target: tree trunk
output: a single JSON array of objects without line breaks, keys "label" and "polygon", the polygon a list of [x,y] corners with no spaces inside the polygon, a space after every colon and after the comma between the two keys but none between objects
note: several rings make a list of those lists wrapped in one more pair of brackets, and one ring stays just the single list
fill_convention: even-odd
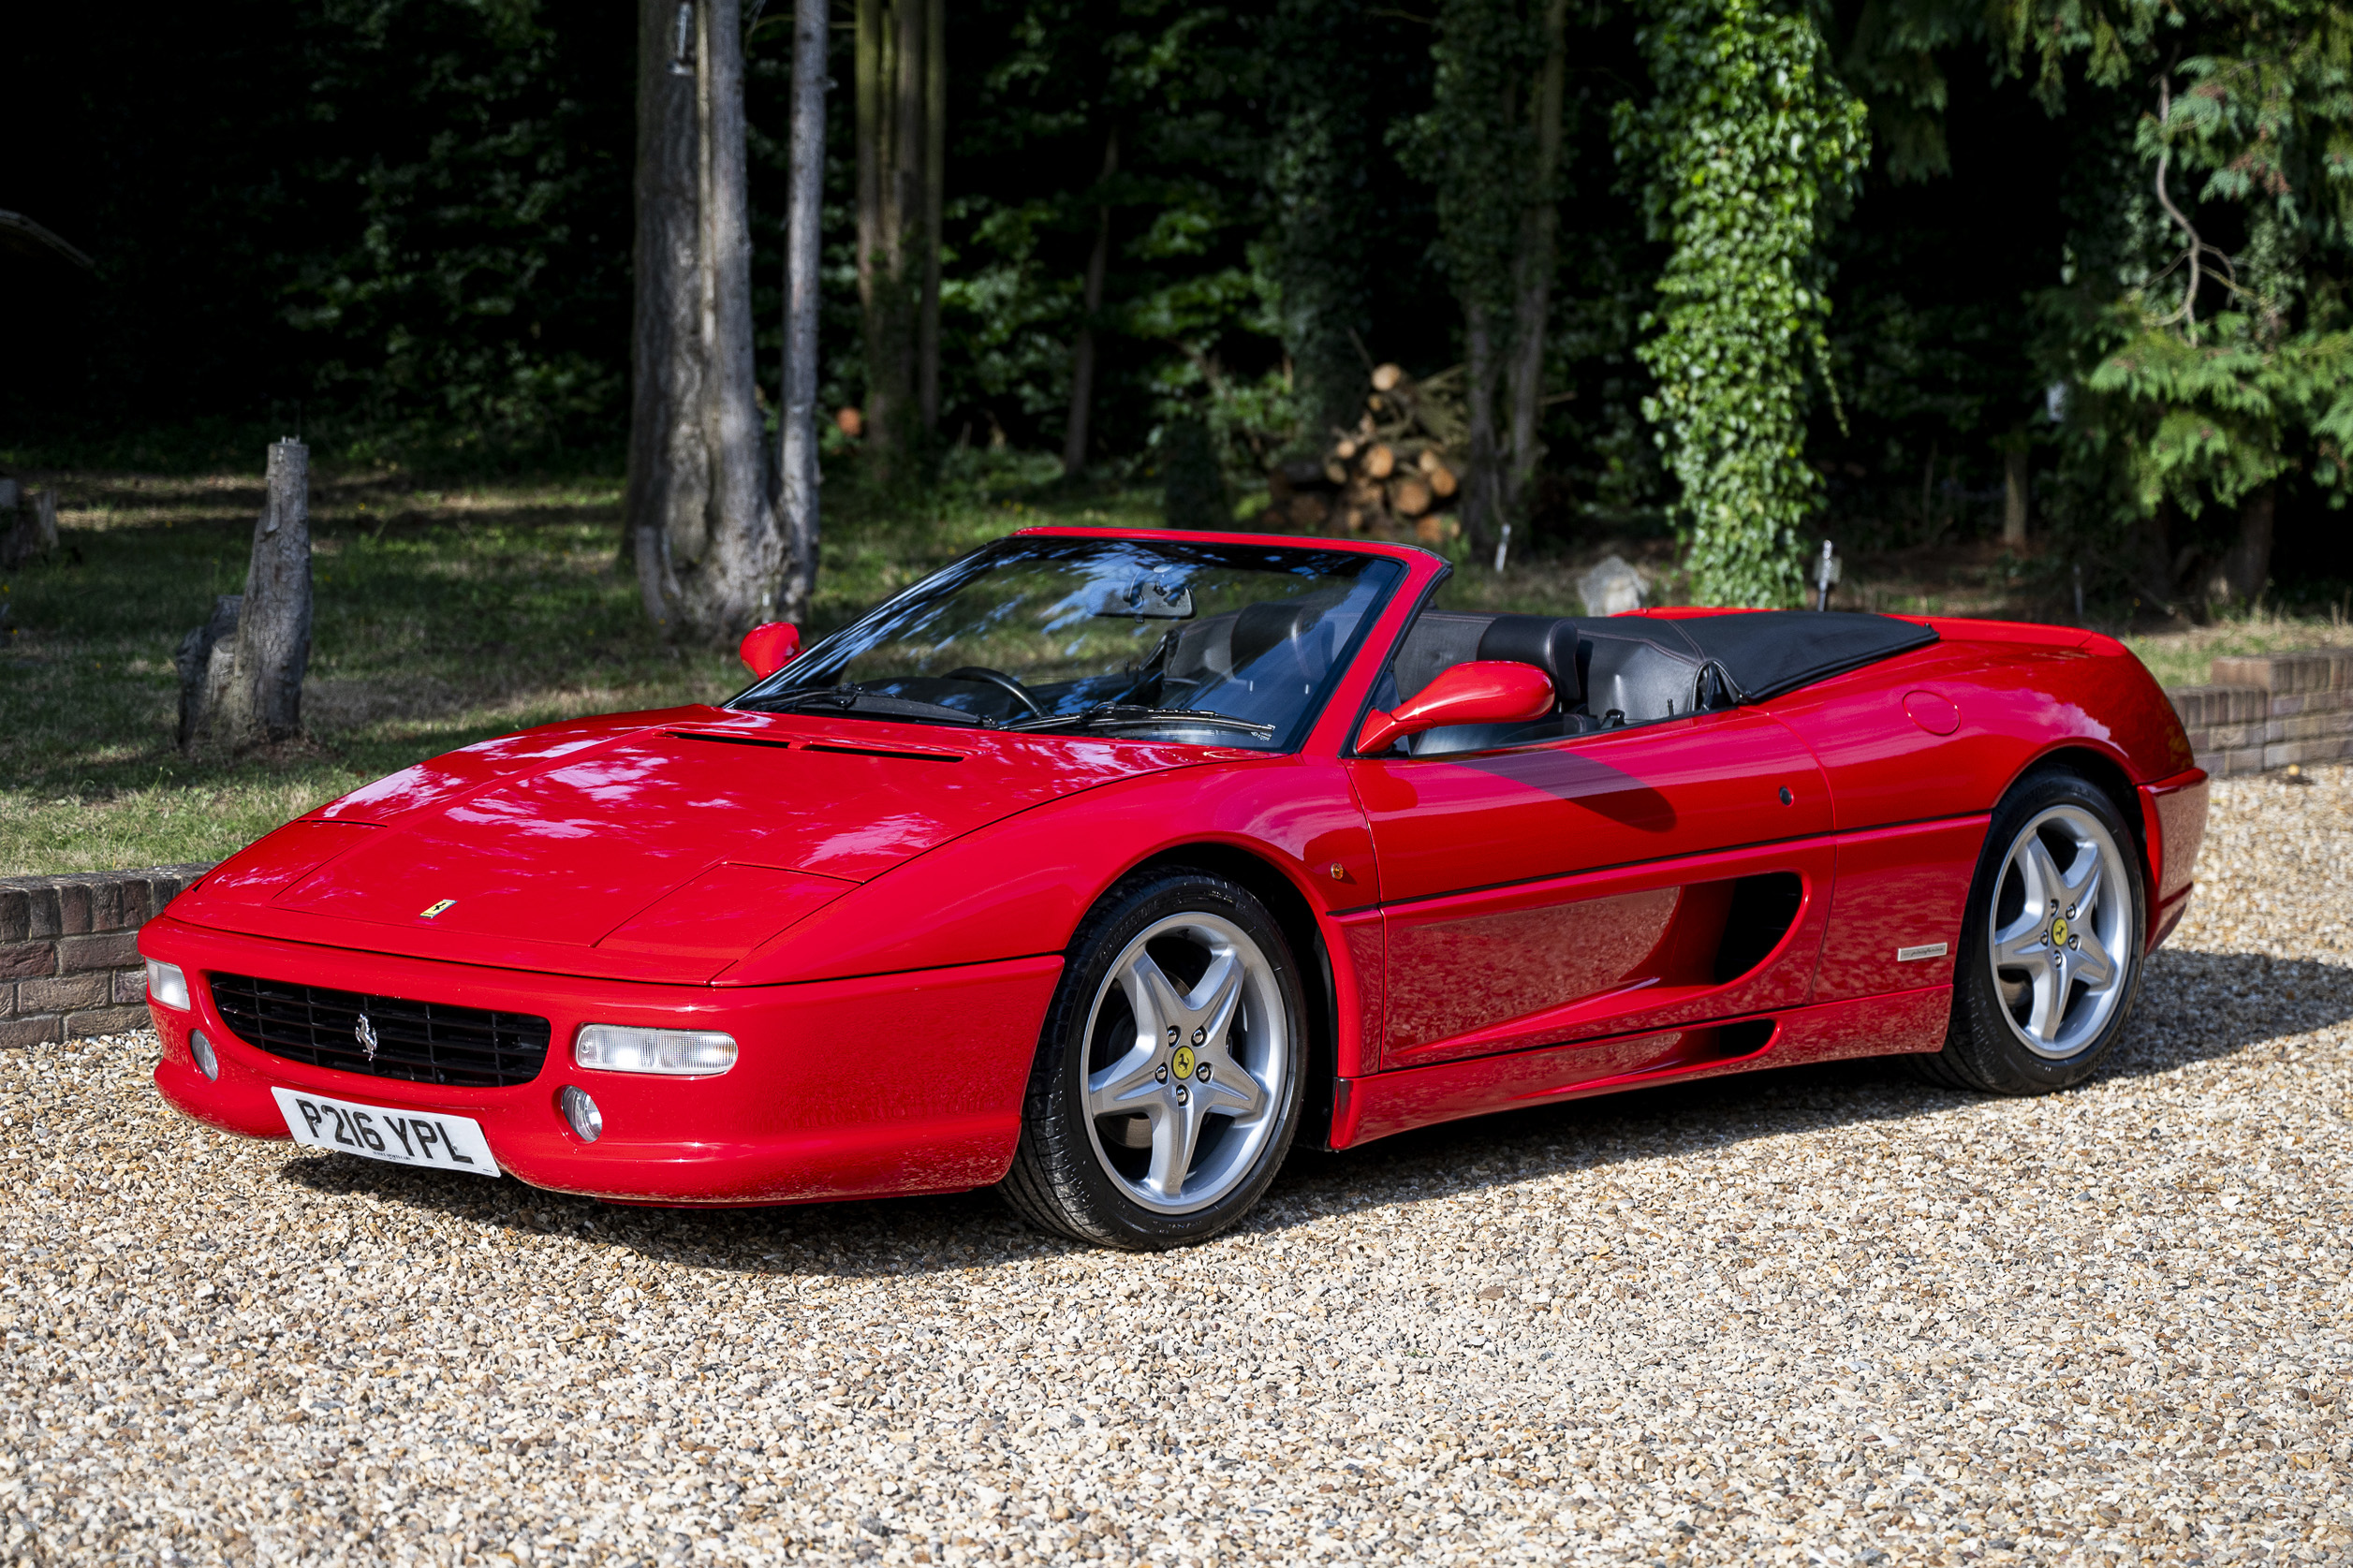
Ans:
[{"label": "tree trunk", "polygon": [[1496,393],[1500,376],[1493,311],[1473,301],[1465,310],[1467,446],[1460,510],[1465,536],[1476,558],[1484,559],[1493,551],[1505,516],[1503,468],[1496,419]]},{"label": "tree trunk", "polygon": [[1554,268],[1557,201],[1566,70],[1566,0],[1550,0],[1545,11],[1546,55],[1532,106],[1537,154],[1515,270],[1516,303],[1510,388],[1510,447],[1501,483],[1504,513],[1516,516],[1523,506],[1542,456],[1538,432],[1549,313],[1549,292]]},{"label": "tree trunk", "polygon": [[[647,613],[673,635],[725,642],[766,617],[776,595],[783,563],[775,510],[768,491],[756,396],[739,0],[640,0],[634,382],[629,474],[625,505]],[[682,12],[689,47],[678,48]]]},{"label": "tree trunk", "polygon": [[307,667],[313,611],[308,503],[307,448],[299,442],[281,441],[269,447],[266,505],[257,521],[243,595],[219,597],[210,622],[184,638],[177,658],[183,685],[179,743],[186,751],[208,740],[235,751],[292,739],[301,734],[301,689]]},{"label": "tree trunk", "polygon": [[1366,241],[1392,218],[1380,198],[1385,183],[1363,143],[1364,129],[1389,124],[1394,85],[1387,72],[1392,57],[1377,41],[1404,12],[1375,0],[1273,0],[1266,14],[1267,101],[1274,120],[1268,170],[1273,205],[1272,235],[1284,342],[1306,441],[1321,447],[1364,413],[1365,361],[1358,344],[1375,335],[1373,314],[1383,246]]},{"label": "tree trunk", "polygon": [[[1082,315],[1072,348],[1072,385],[1063,462],[1066,474],[1076,475],[1083,470],[1086,461],[1096,350],[1095,318],[1100,307],[1110,242],[1111,210],[1107,202],[1098,206],[1096,233],[1087,266],[1082,295]],[[1117,171],[1118,136],[1116,125],[1109,132],[1099,185],[1107,184]]]},{"label": "tree trunk", "polygon": [[2006,547],[2018,549],[2026,546],[2031,499],[2030,477],[2030,453],[2022,445],[2005,450],[2005,500],[2003,540]]},{"label": "tree trunk", "polygon": [[786,312],[780,415],[781,522],[785,565],[776,610],[782,620],[805,624],[812,605],[818,565],[820,506],[816,403],[828,34],[828,0],[795,0],[787,233],[785,262]]},{"label": "tree trunk", "polygon": [[919,396],[922,430],[927,442],[936,432],[940,412],[940,322],[941,238],[944,214],[945,120],[946,116],[945,0],[923,0],[926,23],[925,57],[925,142],[921,242],[923,268],[919,331]]},{"label": "tree trunk", "polygon": [[913,476],[913,449],[921,417],[916,359],[922,277],[926,96],[925,64],[928,0],[857,0],[857,122],[859,129],[859,271],[867,379],[863,423],[870,475],[879,486],[899,485]]},{"label": "tree trunk", "polygon": [[2276,486],[2268,483],[2243,496],[2239,507],[2239,537],[2225,558],[2221,574],[2233,601],[2250,604],[2268,585],[2275,521]]}]

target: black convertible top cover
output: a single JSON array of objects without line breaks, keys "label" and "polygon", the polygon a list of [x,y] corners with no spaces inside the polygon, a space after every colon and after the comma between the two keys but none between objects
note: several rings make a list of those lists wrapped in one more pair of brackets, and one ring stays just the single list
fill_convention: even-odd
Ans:
[{"label": "black convertible top cover", "polygon": [[1757,701],[1938,641],[1934,629],[1883,615],[1843,611],[1768,610],[1666,620],[1644,618],[1647,629],[1679,631],[1700,655],[1715,662],[1744,701]]}]

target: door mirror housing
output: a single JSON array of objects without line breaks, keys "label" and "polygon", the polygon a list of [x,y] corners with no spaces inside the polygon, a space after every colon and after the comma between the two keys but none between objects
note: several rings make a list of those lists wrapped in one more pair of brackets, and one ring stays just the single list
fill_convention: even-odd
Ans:
[{"label": "door mirror housing", "polygon": [[1375,710],[1368,714],[1357,739],[1356,751],[1364,755],[1379,755],[1403,737],[1445,725],[1507,723],[1537,719],[1551,711],[1557,698],[1551,676],[1536,666],[1512,661],[1488,660],[1464,663],[1444,670],[1421,691],[1391,711]]},{"label": "door mirror housing", "polygon": [[764,679],[790,663],[800,652],[801,635],[797,626],[787,623],[770,623],[757,626],[745,635],[739,647],[739,656],[756,678]]}]

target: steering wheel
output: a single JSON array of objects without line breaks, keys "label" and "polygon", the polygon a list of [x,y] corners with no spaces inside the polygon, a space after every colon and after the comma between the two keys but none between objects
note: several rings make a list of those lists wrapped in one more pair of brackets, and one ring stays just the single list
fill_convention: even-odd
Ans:
[{"label": "steering wheel", "polygon": [[968,681],[994,686],[1007,694],[1034,717],[1043,718],[1047,716],[1045,711],[1019,681],[1004,672],[982,667],[963,667],[947,673],[945,679]]}]

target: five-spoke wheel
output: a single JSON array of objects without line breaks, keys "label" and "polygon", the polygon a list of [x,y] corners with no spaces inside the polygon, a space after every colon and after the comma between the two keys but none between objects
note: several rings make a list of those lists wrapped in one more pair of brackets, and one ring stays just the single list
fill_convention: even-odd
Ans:
[{"label": "five-spoke wheel", "polygon": [[2122,892],[2130,875],[2123,852],[2109,827],[2081,806],[2061,803],[2039,812],[2011,840],[1991,916],[1989,957],[2011,1027],[2027,1050],[2052,1061],[2073,1057],[2099,1034],[2124,1000],[2126,966],[2116,958],[2137,935],[2130,930],[2131,900]]},{"label": "five-spoke wheel", "polygon": [[1213,1203],[1247,1177],[1274,1123],[1291,1069],[1287,1016],[1272,963],[1257,944],[1233,922],[1213,914],[1185,913],[1160,919],[1127,944],[1098,989],[1090,1027],[1086,1104],[1090,1139],[1099,1161],[1133,1201],[1155,1211],[1183,1214]]},{"label": "five-spoke wheel", "polygon": [[1954,980],[1954,1018],[1944,1049],[1920,1062],[1931,1077],[1952,1084],[2012,1093],[2040,1092],[2069,1086],[2088,1076],[2122,1032],[2137,989],[2144,944],[2144,894],[2139,849],[2118,808],[2104,791],[2076,773],[2051,767],[2030,774],[2012,788],[1994,812],[1969,901]]},{"label": "five-spoke wheel", "polygon": [[1213,874],[1177,868],[1142,873],[1113,888],[1081,929],[1047,1023],[1027,1101],[1022,1142],[1003,1191],[1017,1209],[1038,1224],[1081,1238],[1134,1248],[1166,1247],[1213,1235],[1248,1209],[1278,1167],[1298,1122],[1305,1053],[1298,980],[1280,930],[1259,901],[1242,886]]}]

